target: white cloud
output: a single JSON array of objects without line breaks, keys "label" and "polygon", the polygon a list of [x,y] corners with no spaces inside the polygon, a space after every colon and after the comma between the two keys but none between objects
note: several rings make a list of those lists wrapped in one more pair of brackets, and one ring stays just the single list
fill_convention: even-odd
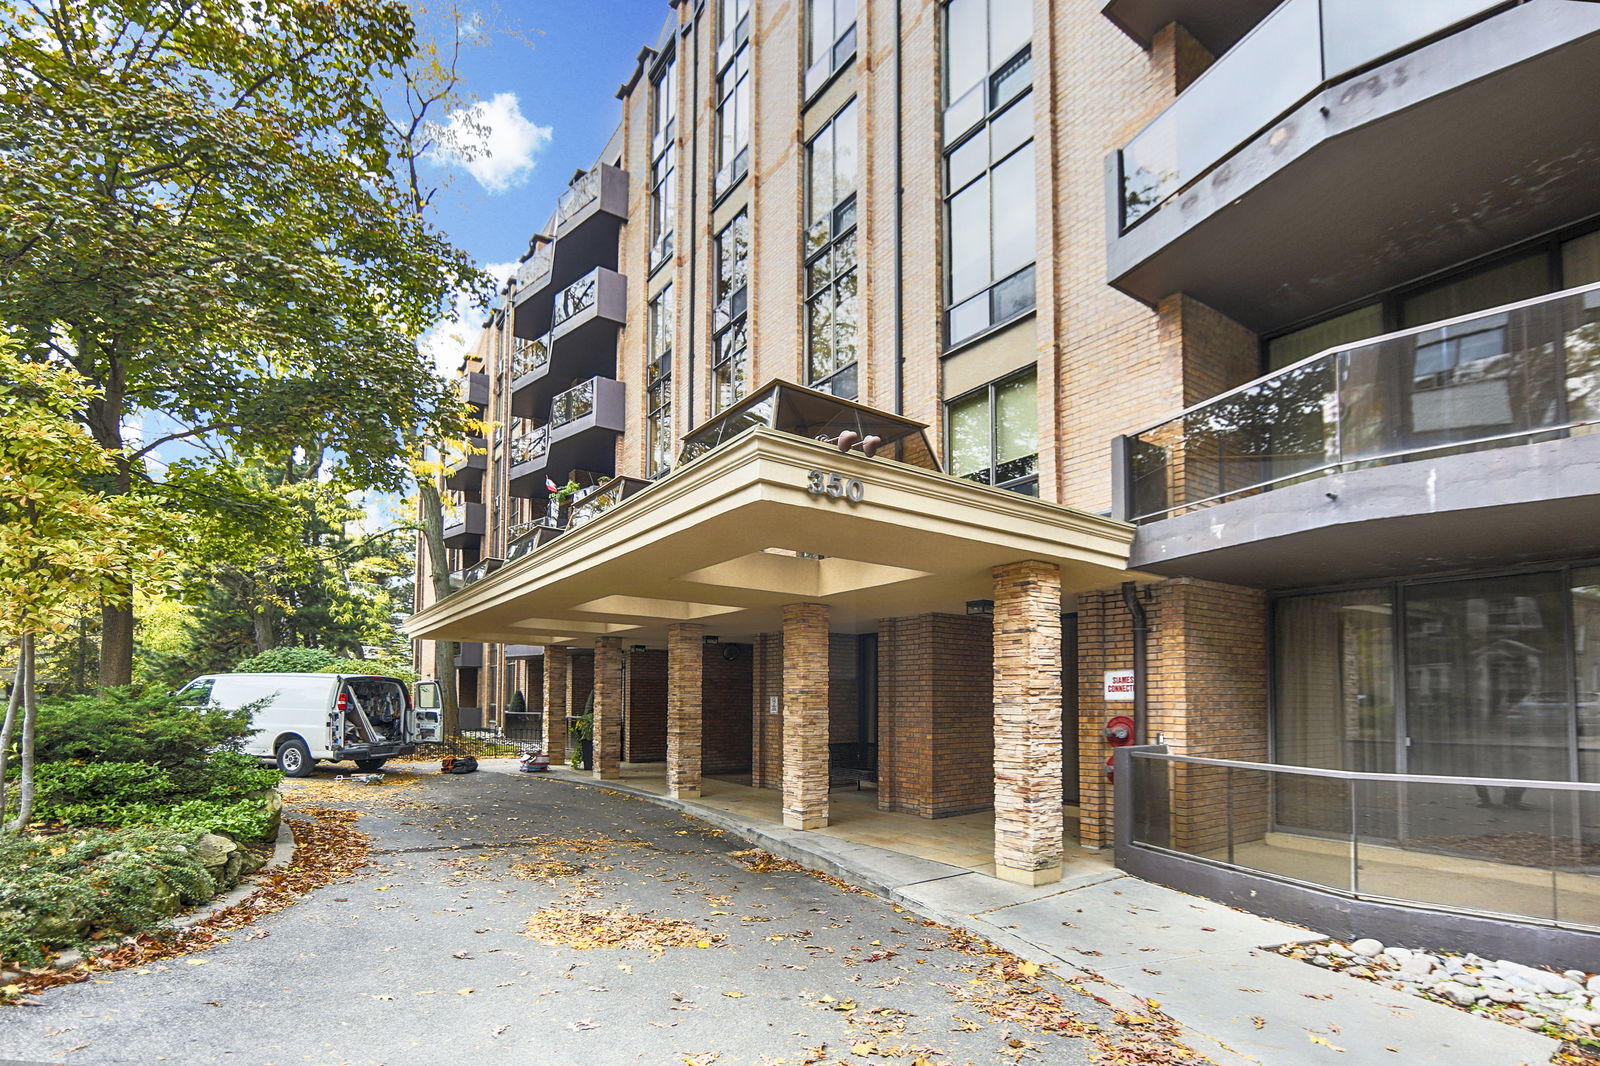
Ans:
[{"label": "white cloud", "polygon": [[[486,313],[485,309],[476,307],[468,294],[458,293],[448,316],[425,333],[418,343],[423,352],[431,359],[438,373],[447,378],[452,376],[459,370],[462,359],[476,344]],[[519,263],[512,261],[486,264],[483,268],[493,279],[494,291],[498,292],[515,271]]]},{"label": "white cloud", "polygon": [[496,93],[491,99],[452,111],[447,122],[432,128],[437,144],[430,154],[435,163],[464,167],[489,193],[503,192],[526,179],[535,166],[535,157],[551,139],[552,127],[533,124],[521,113],[518,97],[514,92]]}]

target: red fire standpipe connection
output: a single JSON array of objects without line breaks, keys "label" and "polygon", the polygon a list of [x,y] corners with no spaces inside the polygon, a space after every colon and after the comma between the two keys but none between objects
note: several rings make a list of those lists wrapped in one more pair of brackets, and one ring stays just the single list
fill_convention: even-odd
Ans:
[{"label": "red fire standpipe connection", "polygon": [[1123,599],[1132,620],[1134,670],[1134,744],[1143,745],[1148,744],[1147,713],[1147,653],[1148,621],[1144,606],[1139,599],[1135,583],[1125,581],[1121,587]]}]

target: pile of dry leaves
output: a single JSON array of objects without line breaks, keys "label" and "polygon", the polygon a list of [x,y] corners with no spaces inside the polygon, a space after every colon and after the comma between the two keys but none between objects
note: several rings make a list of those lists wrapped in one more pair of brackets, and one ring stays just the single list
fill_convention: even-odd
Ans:
[{"label": "pile of dry leaves", "polygon": [[538,911],[526,922],[525,933],[545,943],[581,950],[616,948],[635,948],[660,951],[672,947],[710,948],[724,940],[724,935],[702,929],[685,920],[652,917],[623,911],[585,911],[557,908]]},{"label": "pile of dry leaves", "polygon": [[[60,970],[50,967],[24,971],[18,979],[0,989],[0,1004],[36,1005],[25,996],[54,986],[78,983],[104,973],[142,966],[203,950],[231,940],[231,932],[293,904],[308,892],[346,877],[370,863],[368,837],[352,826],[360,816],[357,812],[305,806],[302,817],[291,817],[296,845],[293,862],[257,876],[257,889],[242,901],[182,931],[144,933],[115,948],[92,955],[70,969]],[[267,936],[266,931],[255,931],[250,937]]]},{"label": "pile of dry leaves", "polygon": [[876,898],[867,890],[836,877],[804,866],[792,860],[780,858],[760,849],[747,849],[730,852],[730,857],[738,861],[748,869],[758,873],[785,872],[796,872],[805,874],[845,892]]}]

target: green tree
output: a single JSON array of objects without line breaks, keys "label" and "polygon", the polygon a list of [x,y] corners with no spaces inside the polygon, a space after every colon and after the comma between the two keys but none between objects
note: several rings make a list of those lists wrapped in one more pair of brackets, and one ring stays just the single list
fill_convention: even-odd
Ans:
[{"label": "green tree", "polygon": [[[156,487],[144,460],[166,445],[186,440],[231,463],[244,456],[278,462],[310,441],[349,484],[392,490],[403,483],[420,428],[459,437],[461,408],[413,343],[456,292],[481,287],[481,274],[429,221],[412,194],[416,140],[399,136],[384,107],[413,64],[428,70],[438,59],[419,42],[409,10],[396,0],[196,0],[180,3],[121,0],[69,5],[0,0],[0,317],[25,342],[28,359],[66,361],[98,388],[75,414],[114,463],[101,476],[108,497],[159,494],[179,513],[214,512],[233,486],[198,465]],[[133,600],[125,586],[103,600],[100,682],[125,684],[132,670]],[[138,413],[159,429],[127,448],[123,425]]]},{"label": "green tree", "polygon": [[[41,634],[60,634],[70,623],[72,609],[97,599],[116,602],[143,568],[161,568],[168,556],[158,540],[171,526],[145,510],[140,496],[103,494],[84,487],[83,479],[114,469],[117,457],[100,446],[76,420],[77,411],[95,399],[94,390],[70,367],[24,361],[12,342],[0,339],[0,634],[17,644],[17,659],[4,719],[0,724],[0,784],[6,780],[6,763],[19,722],[19,812],[6,829],[12,832],[27,824],[33,808],[36,705],[36,641]],[[4,823],[6,792],[0,785],[0,823]]]}]

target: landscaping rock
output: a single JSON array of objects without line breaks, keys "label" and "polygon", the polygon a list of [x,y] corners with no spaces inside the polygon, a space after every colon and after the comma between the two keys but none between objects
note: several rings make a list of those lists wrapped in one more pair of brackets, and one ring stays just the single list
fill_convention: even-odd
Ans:
[{"label": "landscaping rock", "polygon": [[1454,982],[1447,982],[1434,986],[1433,990],[1436,994],[1449,1000],[1459,1006],[1470,1006],[1475,1003],[1479,995],[1478,991]]},{"label": "landscaping rock", "polygon": [[227,837],[212,833],[203,833],[193,846],[197,860],[205,868],[220,889],[230,887],[237,882],[242,861],[238,854],[241,849],[237,843]]},{"label": "landscaping rock", "polygon": [[1380,941],[1370,938],[1362,938],[1349,943],[1350,950],[1359,956],[1375,956],[1384,951],[1384,945]]}]

